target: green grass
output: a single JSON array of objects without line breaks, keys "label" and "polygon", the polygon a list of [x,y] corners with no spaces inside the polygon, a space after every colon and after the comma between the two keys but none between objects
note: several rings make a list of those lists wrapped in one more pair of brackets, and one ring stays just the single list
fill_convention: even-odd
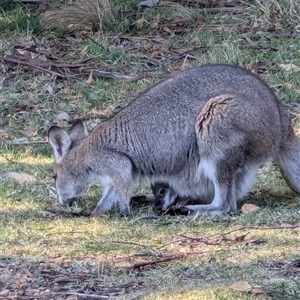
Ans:
[{"label": "green grass", "polygon": [[18,33],[27,33],[31,34],[38,35],[42,34],[43,28],[39,17],[31,12],[26,8],[21,6],[17,6],[12,9],[5,10],[5,6],[0,8],[0,30],[1,34],[7,35],[11,32]]},{"label": "green grass", "polygon": [[[22,183],[9,178],[0,178],[0,291],[5,289],[16,295],[28,287],[41,291],[37,299],[58,299],[59,295],[50,293],[77,291],[113,295],[118,299],[243,299],[278,299],[291,300],[300,299],[300,273],[296,263],[299,256],[300,197],[288,188],[277,169],[270,164],[261,169],[253,192],[239,204],[239,210],[244,203],[253,203],[261,208],[254,214],[239,213],[218,217],[200,216],[192,222],[192,216],[162,216],[156,219],[157,211],[150,205],[132,204],[132,217],[120,218],[116,209],[101,217],[87,216],[94,208],[102,192],[95,184],[70,210],[58,205],[52,185],[52,151],[49,145],[30,144],[35,141],[45,140],[48,128],[55,122],[67,127],[67,123],[56,118],[63,111],[72,119],[76,116],[87,117],[94,113],[112,114],[116,106],[123,106],[140,92],[156,82],[158,78],[148,78],[131,82],[97,76],[90,82],[79,75],[76,80],[72,77],[61,80],[43,73],[22,77],[26,70],[19,66],[13,66],[14,73],[5,64],[0,69],[0,77],[11,78],[0,90],[0,175],[7,172],[22,172],[35,176],[38,181],[31,183]],[[15,15],[9,35],[5,34],[0,47],[0,53],[10,54],[15,44],[30,45],[32,36],[39,42],[43,49],[67,46],[68,51],[54,54],[56,60],[70,62],[93,56],[92,65],[105,71],[135,76],[147,71],[157,76],[195,65],[218,62],[238,63],[257,73],[270,84],[283,102],[299,102],[300,81],[297,69],[288,71],[282,65],[291,64],[300,67],[300,44],[298,39],[288,36],[295,30],[297,13],[293,11],[286,20],[271,12],[271,8],[264,13],[262,7],[269,7],[270,2],[260,0],[261,6],[250,12],[234,15],[204,13],[206,24],[198,24],[195,16],[199,11],[191,8],[177,9],[162,6],[144,12],[146,21],[142,28],[131,27],[142,15],[128,17],[129,26],[117,25],[114,32],[108,32],[104,35],[95,34],[91,39],[63,39],[53,36],[53,32],[43,37],[33,35],[33,27],[24,26],[23,16]],[[171,34],[162,27],[178,14],[182,17],[190,16],[189,23],[184,25],[185,30]],[[253,286],[261,286],[266,293],[238,292],[229,288],[233,283],[242,280]],[[187,255],[181,258],[139,269],[133,266],[138,263],[157,260],[167,256]],[[30,145],[11,146],[7,141],[26,137]],[[269,25],[277,20],[284,30],[269,31]],[[161,27],[152,30],[150,25],[159,13]],[[101,121],[91,118],[86,123],[90,131]],[[280,1],[284,15],[294,2]],[[0,27],[10,18],[11,10],[0,16]],[[37,127],[34,136],[26,136],[23,130]],[[234,240],[246,234],[244,241],[238,242]],[[180,55],[199,46],[204,48]],[[49,86],[56,89],[54,94],[49,93]],[[300,136],[299,122],[294,125]],[[12,293],[0,297],[13,298]],[[76,295],[67,295],[71,299],[76,299]],[[138,190],[138,194],[149,190]]]}]

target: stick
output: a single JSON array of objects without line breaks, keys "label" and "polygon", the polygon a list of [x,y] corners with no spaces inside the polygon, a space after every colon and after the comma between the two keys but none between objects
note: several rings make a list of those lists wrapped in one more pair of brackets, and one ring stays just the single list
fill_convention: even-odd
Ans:
[{"label": "stick", "polygon": [[[220,235],[227,235],[234,232],[247,229],[247,230],[250,229],[267,230],[289,229],[294,229],[299,227],[300,225],[292,225],[290,226],[280,226],[268,227],[250,226],[245,226],[238,228],[234,230],[229,231],[229,232],[223,233]],[[215,234],[213,235],[219,235],[219,233]]]},{"label": "stick", "polygon": [[159,76],[152,73],[144,72],[136,76],[127,75],[114,72],[110,72],[99,70],[95,69],[97,70],[94,70],[94,74],[101,76],[118,79],[127,81],[131,82],[138,81],[142,79],[149,78],[154,78],[161,77],[163,76]]},{"label": "stick", "polygon": [[30,62],[22,60],[19,60],[15,58],[9,57],[0,56],[0,60],[8,62],[10,62],[23,65],[29,66],[33,68],[37,69],[43,72],[48,73],[52,75],[54,75],[61,78],[65,78],[65,76],[56,72],[46,69],[45,69],[41,67],[30,63]]},{"label": "stick", "polygon": [[[135,218],[133,221],[134,222],[141,220],[148,219],[159,219],[162,217],[155,215],[151,215],[147,216],[143,216]],[[149,203],[151,203],[150,201]]]},{"label": "stick", "polygon": [[89,299],[110,299],[110,296],[101,295],[85,293],[68,292],[60,293],[52,293],[54,292],[47,294],[47,296],[75,296],[80,298]]},{"label": "stick", "polygon": [[190,252],[183,254],[177,254],[160,259],[151,261],[138,263],[134,264],[131,268],[133,269],[137,269],[142,268],[147,266],[151,266],[167,262],[170,262],[175,260],[179,260],[188,256],[193,255],[197,255],[205,253],[207,251],[203,251],[201,252]]},{"label": "stick", "polygon": [[146,262],[136,263],[130,268],[137,269],[142,268],[147,266],[151,266],[166,262],[174,261],[175,260],[179,260],[187,256],[189,254],[179,254],[181,255],[176,255],[169,257],[167,257],[157,260],[150,261]]},{"label": "stick", "polygon": [[48,144],[48,141],[22,141],[24,142],[20,141],[22,142],[14,141],[10,141],[12,142],[8,142],[7,144],[17,146],[25,145],[40,144]]},{"label": "stick", "polygon": [[19,0],[19,2],[26,3],[38,3],[47,2],[51,2],[54,0]]}]

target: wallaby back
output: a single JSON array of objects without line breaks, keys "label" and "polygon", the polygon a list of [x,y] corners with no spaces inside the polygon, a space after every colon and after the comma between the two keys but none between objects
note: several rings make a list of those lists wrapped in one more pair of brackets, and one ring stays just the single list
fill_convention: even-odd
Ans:
[{"label": "wallaby back", "polygon": [[[166,182],[180,196],[189,196],[192,189],[194,194],[200,194],[204,181],[206,185],[204,194],[214,193],[212,204],[187,208],[212,213],[221,213],[236,209],[236,199],[243,196],[253,185],[258,167],[269,159],[281,157],[282,148],[289,153],[299,153],[299,143],[294,136],[290,143],[292,150],[286,145],[285,129],[290,125],[287,114],[269,87],[260,78],[239,66],[225,65],[207,65],[182,71],[154,85],[109,120],[96,127],[89,136],[85,137],[83,124],[75,124],[71,131],[77,132],[74,138],[63,130],[49,129],[49,139],[54,151],[58,173],[56,183],[60,203],[70,203],[74,198],[79,196],[90,181],[99,180],[104,185],[104,193],[93,213],[103,213],[115,204],[119,205],[121,214],[129,214],[129,201],[134,183],[145,183]],[[286,176],[296,191],[300,190],[300,178],[291,178],[300,169],[299,162],[289,159],[288,165],[293,165],[295,170],[292,175],[286,171]],[[280,164],[285,169],[285,163]]]}]

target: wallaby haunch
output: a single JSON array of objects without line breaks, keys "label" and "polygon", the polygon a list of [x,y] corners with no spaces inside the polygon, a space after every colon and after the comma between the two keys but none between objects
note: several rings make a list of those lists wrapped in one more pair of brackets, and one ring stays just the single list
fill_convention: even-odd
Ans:
[{"label": "wallaby haunch", "polygon": [[[140,183],[147,184],[162,182],[168,183],[178,196],[196,198],[205,195],[214,195],[211,204],[189,205],[185,209],[216,214],[237,210],[236,201],[250,191],[254,183],[258,167],[272,159],[279,167],[288,185],[295,191],[300,193],[300,144],[294,133],[288,113],[265,82],[249,71],[237,66],[222,64],[213,64],[193,68],[182,71],[156,84],[146,91],[106,122],[100,124],[88,136],[82,121],[77,121],[71,128],[69,134],[61,128],[53,126],[49,130],[49,141],[53,148],[55,159],[54,167],[59,204],[69,204],[83,193],[90,182],[99,181],[104,186],[104,192],[92,214],[104,213],[117,204],[122,215],[127,215],[131,212],[129,203],[133,186]],[[173,200],[169,199],[164,208],[170,205]]]}]

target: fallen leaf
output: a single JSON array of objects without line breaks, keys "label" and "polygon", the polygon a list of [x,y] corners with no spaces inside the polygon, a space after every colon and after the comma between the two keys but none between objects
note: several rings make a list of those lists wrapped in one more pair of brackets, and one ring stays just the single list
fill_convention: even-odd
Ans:
[{"label": "fallen leaf", "polygon": [[43,61],[48,61],[47,57],[43,54],[41,54],[41,56],[40,54],[38,58]]},{"label": "fallen leaf", "polygon": [[58,121],[68,121],[70,118],[69,114],[65,112],[61,112],[63,113],[59,113],[56,117],[55,119]]},{"label": "fallen leaf", "polygon": [[249,232],[245,234],[237,237],[236,236],[235,241],[239,243],[244,241],[245,237],[249,234]]},{"label": "fallen leaf", "polygon": [[283,86],[289,89],[292,89],[293,85],[294,84],[289,83],[285,82],[287,83],[283,83]]},{"label": "fallen leaf", "polygon": [[0,292],[0,296],[7,296],[10,292],[10,290],[6,289],[5,289]]},{"label": "fallen leaf", "polygon": [[19,130],[19,132],[28,137],[32,137],[37,135],[39,127],[40,126],[34,126],[36,127],[28,128],[23,130]]},{"label": "fallen leaf", "polygon": [[173,34],[172,30],[167,27],[163,27],[163,30],[168,33],[171,34]]},{"label": "fallen leaf", "polygon": [[236,291],[240,291],[243,292],[247,291],[251,291],[252,287],[247,281],[239,281],[237,282],[236,282],[229,287],[230,288]]},{"label": "fallen leaf", "polygon": [[85,46],[80,52],[81,56],[86,56],[86,55],[88,51],[89,45]]},{"label": "fallen leaf", "polygon": [[188,249],[184,248],[186,247],[181,247],[181,249],[180,247],[178,251],[181,253],[185,253],[184,254],[188,253]]},{"label": "fallen leaf", "polygon": [[259,294],[263,294],[267,292],[260,286],[253,286],[253,288],[251,290],[252,293]]},{"label": "fallen leaf", "polygon": [[152,244],[154,245],[158,245],[162,244],[162,241],[159,239],[154,238],[153,240],[152,238]]},{"label": "fallen leaf", "polygon": [[145,19],[144,16],[144,14],[141,19],[140,19],[135,22],[135,26],[140,29],[141,28],[143,27]]},{"label": "fallen leaf", "polygon": [[145,0],[147,1],[143,1],[138,4],[138,7],[144,7],[142,6],[151,7],[156,6],[160,1],[161,0]]},{"label": "fallen leaf", "polygon": [[53,95],[55,93],[53,88],[49,83],[46,88],[46,91],[51,95]]},{"label": "fallen leaf", "polygon": [[1,174],[1,177],[14,179],[20,182],[36,182],[37,180],[35,176],[25,173],[10,172],[6,172],[6,173]]},{"label": "fallen leaf", "polygon": [[150,26],[152,29],[158,28],[160,17],[160,15],[157,15],[155,19],[153,21]]},{"label": "fallen leaf", "polygon": [[258,209],[259,211],[259,207],[255,205],[247,203],[243,205],[241,209],[242,212],[245,213],[252,213],[257,211]]},{"label": "fallen leaf", "polygon": [[88,78],[86,82],[87,84],[91,84],[93,80],[93,70],[91,70]]},{"label": "fallen leaf", "polygon": [[68,85],[67,85],[63,88],[63,92],[66,94],[69,94],[71,91],[71,87]]},{"label": "fallen leaf", "polygon": [[288,209],[297,207],[298,204],[296,203],[292,203],[288,205],[287,206]]},{"label": "fallen leaf", "polygon": [[283,70],[288,71],[298,71],[296,72],[300,71],[300,67],[291,63],[289,64],[279,64],[279,65]]},{"label": "fallen leaf", "polygon": [[280,192],[275,192],[269,191],[268,194],[269,195],[273,197],[280,198],[286,198],[291,199],[294,198],[290,195],[284,194]]}]

